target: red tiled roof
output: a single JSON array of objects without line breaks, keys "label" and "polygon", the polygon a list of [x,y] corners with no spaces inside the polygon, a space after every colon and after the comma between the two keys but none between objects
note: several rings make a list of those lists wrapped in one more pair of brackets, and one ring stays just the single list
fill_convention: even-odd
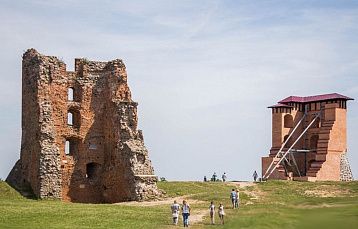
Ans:
[{"label": "red tiled roof", "polygon": [[304,103],[320,101],[333,100],[337,99],[348,100],[352,100],[354,99],[337,93],[333,93],[331,94],[327,94],[311,96],[302,97],[298,96],[290,96],[278,102],[281,103],[291,103],[289,102]]},{"label": "red tiled roof", "polygon": [[287,108],[291,108],[293,107],[285,104],[279,103],[278,104],[267,107],[270,108],[276,108],[283,107]]}]

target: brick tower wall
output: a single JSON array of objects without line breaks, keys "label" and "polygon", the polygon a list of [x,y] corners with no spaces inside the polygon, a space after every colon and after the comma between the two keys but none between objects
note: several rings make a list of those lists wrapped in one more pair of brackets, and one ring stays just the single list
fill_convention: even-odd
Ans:
[{"label": "brick tower wall", "polygon": [[[127,83],[127,75],[125,66],[121,60],[115,60],[108,62],[89,61],[85,59],[75,59],[75,72],[67,72],[65,64],[55,57],[41,55],[35,49],[30,49],[24,54],[23,63],[23,131],[21,153],[21,158],[9,175],[8,180],[14,186],[20,189],[27,182],[39,198],[60,198],[66,201],[100,203],[153,198],[161,194],[156,187],[156,178],[144,144],[142,134],[137,128],[137,104],[131,100],[131,93]],[[68,115],[72,115],[72,123],[68,123]],[[71,98],[70,90],[73,90],[73,98]]]},{"label": "brick tower wall", "polygon": [[[272,107],[272,145],[269,156],[262,158],[262,173],[264,174],[283,143],[287,135],[291,133],[305,111],[307,114],[302,124],[298,127],[296,131],[283,149],[284,153],[288,149],[310,123],[318,112],[321,112],[321,116],[312,124],[308,130],[293,148],[299,150],[310,150],[310,152],[302,153],[294,153],[295,160],[297,164],[299,173],[297,172],[297,168],[293,166],[291,168],[280,164],[270,177],[270,179],[287,179],[287,172],[292,171],[296,177],[303,174],[307,174],[309,180],[341,180],[342,174],[341,158],[347,151],[346,104],[346,100],[331,100],[333,101],[313,102],[304,104],[290,103],[291,108],[287,107]],[[292,127],[284,127],[285,116],[291,114],[294,121]]]}]

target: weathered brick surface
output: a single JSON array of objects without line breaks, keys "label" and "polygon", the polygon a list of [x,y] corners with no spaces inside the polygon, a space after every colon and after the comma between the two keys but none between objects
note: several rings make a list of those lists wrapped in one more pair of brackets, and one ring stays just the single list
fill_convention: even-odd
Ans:
[{"label": "weathered brick surface", "polygon": [[[137,103],[131,100],[131,93],[127,83],[127,75],[124,63],[119,59],[108,62],[97,62],[84,59],[75,59],[75,72],[68,72],[64,63],[55,57],[41,55],[35,49],[29,49],[23,56],[22,140],[20,158],[6,180],[17,188],[31,187],[34,193],[41,198],[58,198],[67,201],[101,203],[154,198],[160,194],[156,186],[157,179],[148,156],[148,151],[144,145],[142,133],[137,127]],[[73,101],[68,99],[69,88],[73,88]],[[70,141],[70,152],[66,154],[66,141]],[[72,113],[72,123],[68,124],[68,113]]]}]

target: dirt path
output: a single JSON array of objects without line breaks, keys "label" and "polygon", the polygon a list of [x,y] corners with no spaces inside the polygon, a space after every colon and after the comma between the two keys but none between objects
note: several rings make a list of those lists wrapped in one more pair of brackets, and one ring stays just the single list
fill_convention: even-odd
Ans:
[{"label": "dirt path", "polygon": [[[190,198],[194,195],[185,195],[183,196],[182,196],[167,198],[161,200],[145,201],[140,202],[136,201],[124,202],[119,203],[115,203],[116,205],[131,206],[141,206],[148,207],[162,205],[168,205],[172,204],[175,199],[178,203],[182,203],[184,199],[188,201],[189,203],[194,204],[207,203],[204,201],[196,200]],[[244,189],[242,192],[253,197],[250,199],[258,199],[260,194],[255,191],[244,190],[248,187],[249,187],[257,185],[253,182],[228,182],[225,184],[229,185],[233,185],[239,188]],[[198,224],[202,222],[204,217],[209,214],[207,209],[194,209],[190,217],[190,223],[193,224]]]},{"label": "dirt path", "polygon": [[236,185],[236,187],[240,188],[242,192],[249,196],[251,201],[246,202],[245,205],[248,205],[253,204],[254,199],[255,200],[257,200],[264,194],[255,188],[251,190],[247,190],[247,187],[252,187],[256,185],[256,183],[254,182],[242,181],[244,182],[229,182],[226,184],[231,185]]},{"label": "dirt path", "polygon": [[256,184],[257,183],[246,181],[239,181],[237,182],[227,182],[228,185],[235,185],[240,188],[250,187],[251,186],[255,186]]},{"label": "dirt path", "polygon": [[140,202],[136,201],[125,202],[115,203],[116,205],[133,206],[146,206],[144,207],[163,205],[169,205],[173,203],[175,199],[178,203],[182,203],[182,202],[184,199],[193,204],[196,203],[206,203],[203,201],[196,200],[189,198],[194,195],[183,195],[185,196],[181,196],[173,198],[167,198],[162,200],[148,201],[144,201]]}]

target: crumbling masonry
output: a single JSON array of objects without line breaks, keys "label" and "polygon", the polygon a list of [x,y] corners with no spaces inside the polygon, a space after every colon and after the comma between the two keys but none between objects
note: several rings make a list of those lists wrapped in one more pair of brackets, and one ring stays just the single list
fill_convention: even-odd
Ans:
[{"label": "crumbling masonry", "polygon": [[317,180],[348,181],[352,180],[353,178],[346,155],[347,149],[347,129],[346,125],[347,101],[354,99],[335,93],[329,94],[303,97],[291,96],[278,102],[278,104],[268,107],[272,109],[272,146],[268,157],[262,157],[262,173],[264,179],[288,179],[315,181]]},{"label": "crumbling masonry", "polygon": [[38,198],[54,198],[74,202],[100,203],[105,202],[109,203],[133,200],[143,200],[161,195],[156,186],[157,178],[154,173],[143,139],[142,132],[137,129],[137,103],[132,101],[130,90],[128,86],[126,68],[122,60],[117,59],[109,62],[89,61],[85,59],[75,59],[75,72],[66,71],[66,65],[56,57],[40,55],[35,49],[29,49],[23,54],[22,70],[22,127],[21,156],[7,178],[7,182],[19,190],[30,188]]}]

